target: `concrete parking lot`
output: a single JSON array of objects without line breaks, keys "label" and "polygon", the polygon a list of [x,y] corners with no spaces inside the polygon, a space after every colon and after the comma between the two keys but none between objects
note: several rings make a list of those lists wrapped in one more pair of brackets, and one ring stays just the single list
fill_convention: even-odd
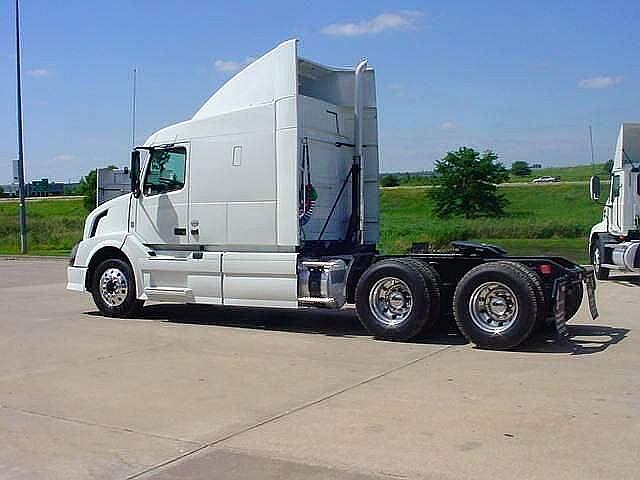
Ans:
[{"label": "concrete parking lot", "polygon": [[338,479],[416,478],[431,479],[637,479],[640,462],[640,281],[632,276],[598,285],[600,319],[591,320],[584,305],[570,326],[570,341],[557,342],[543,334],[514,353],[476,350],[456,335],[444,333],[422,342],[394,343],[374,340],[362,330],[353,312],[287,312],[150,304],[140,318],[125,320],[99,317],[89,296],[65,292],[65,262],[0,260],[0,479],[276,479],[287,478]]}]

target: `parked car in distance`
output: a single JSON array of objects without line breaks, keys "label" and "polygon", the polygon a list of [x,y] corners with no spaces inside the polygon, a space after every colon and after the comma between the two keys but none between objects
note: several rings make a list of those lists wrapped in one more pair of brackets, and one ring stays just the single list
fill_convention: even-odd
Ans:
[{"label": "parked car in distance", "polygon": [[559,177],[547,176],[543,176],[535,178],[530,182],[532,183],[549,183],[558,182],[560,181]]}]

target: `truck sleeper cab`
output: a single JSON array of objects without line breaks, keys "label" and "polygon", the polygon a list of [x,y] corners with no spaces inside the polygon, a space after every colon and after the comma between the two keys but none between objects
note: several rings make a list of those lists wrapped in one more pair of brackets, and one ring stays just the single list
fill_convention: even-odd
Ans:
[{"label": "truck sleeper cab", "polygon": [[102,314],[117,316],[131,316],[147,301],[286,308],[339,308],[352,301],[364,326],[377,337],[403,341],[428,332],[439,318],[453,315],[462,332],[479,346],[501,349],[514,347],[529,337],[536,324],[553,321],[560,330],[581,304],[584,281],[592,297],[591,271],[560,258],[508,258],[500,248],[459,242],[454,253],[383,257],[375,252],[379,233],[377,111],[374,72],[364,59],[354,70],[326,67],[297,56],[297,41],[291,39],[259,58],[221,87],[190,120],[161,129],[133,151],[131,164],[132,192],[102,204],[87,217],[82,241],[74,248],[68,273],[68,289],[90,292]]}]

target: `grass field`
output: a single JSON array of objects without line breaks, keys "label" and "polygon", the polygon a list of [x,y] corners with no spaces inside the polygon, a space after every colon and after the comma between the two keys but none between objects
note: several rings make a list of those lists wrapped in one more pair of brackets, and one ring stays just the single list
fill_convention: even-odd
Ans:
[{"label": "grass field", "polygon": [[[464,240],[473,239],[501,245],[513,254],[550,254],[561,255],[580,262],[586,262],[586,238],[591,226],[601,218],[602,206],[588,200],[588,184],[550,184],[542,185],[512,186],[501,190],[510,202],[506,218],[486,218],[467,220],[459,218],[443,220],[435,218],[431,211],[431,203],[426,194],[426,188],[381,189],[381,235],[379,247],[385,253],[402,253],[407,251],[413,242],[426,242],[436,248],[445,248],[452,239]],[[65,255],[81,237],[86,212],[80,199],[31,201],[27,205],[29,230],[29,253],[49,255]],[[18,223],[18,206],[16,202],[0,202],[0,254],[16,254],[19,250]]]},{"label": "grass field", "polygon": [[[54,200],[31,200],[27,202],[29,253],[43,255],[66,255],[77,241],[81,239],[84,222],[87,212],[83,205],[82,199],[58,199]],[[0,254],[14,254],[19,252],[18,202],[4,202],[0,203]]]},{"label": "grass field", "polygon": [[383,189],[381,193],[381,230],[380,249],[387,253],[401,253],[410,248],[412,242],[426,242],[436,248],[444,248],[452,239],[471,239],[500,244],[513,254],[551,254],[562,255],[580,262],[586,261],[586,239],[591,226],[600,219],[603,206],[590,201],[588,197],[588,184],[551,184],[531,186],[515,186],[501,190],[510,202],[506,218],[484,218],[469,220],[458,218],[444,220],[435,218],[431,211],[431,202],[426,193],[427,188],[399,189]]}]

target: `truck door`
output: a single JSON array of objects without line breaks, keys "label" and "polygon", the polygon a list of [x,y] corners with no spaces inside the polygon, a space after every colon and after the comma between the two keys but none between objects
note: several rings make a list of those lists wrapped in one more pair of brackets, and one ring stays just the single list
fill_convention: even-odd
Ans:
[{"label": "truck door", "polygon": [[189,240],[188,217],[188,170],[187,166],[188,156],[188,144],[176,144],[166,147],[154,148],[150,153],[141,187],[141,192],[136,210],[135,230],[142,243],[150,245],[167,246],[188,244]]},{"label": "truck door", "polygon": [[615,232],[621,232],[623,225],[623,204],[622,200],[623,196],[623,190],[622,174],[614,174],[612,178],[611,191],[611,230]]}]

